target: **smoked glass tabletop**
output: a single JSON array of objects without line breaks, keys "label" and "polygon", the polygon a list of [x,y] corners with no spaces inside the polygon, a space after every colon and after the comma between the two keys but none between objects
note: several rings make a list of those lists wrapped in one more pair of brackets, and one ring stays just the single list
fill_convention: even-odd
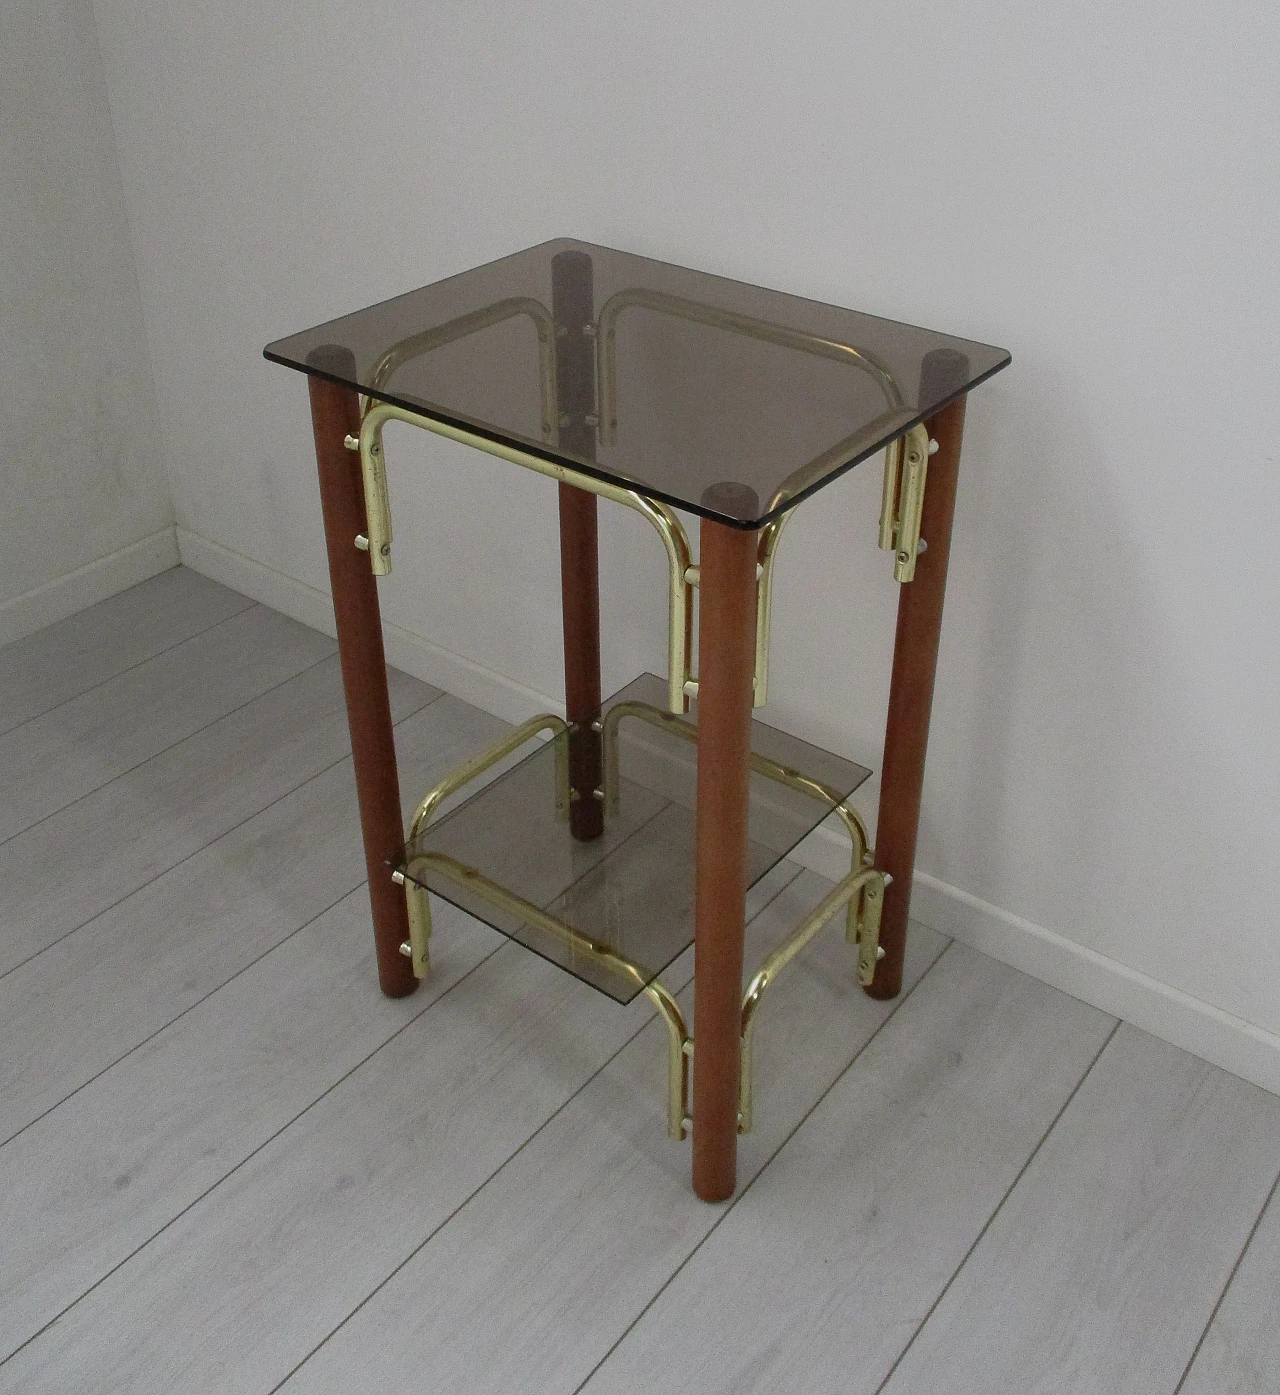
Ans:
[{"label": "smoked glass tabletop", "polygon": [[[567,733],[535,747],[526,758],[420,832],[391,863],[409,878],[621,1002],[632,1000],[693,942],[695,885],[696,707],[687,718],[666,712],[667,681],[646,673],[608,700],[601,710],[603,832],[587,842],[574,839],[558,789],[564,790]],[[747,864],[749,886],[760,880],[869,776],[869,770],[756,720],[752,724],[752,765],[749,783]]]},{"label": "smoked glass tabletop", "polygon": [[733,526],[755,528],[777,516],[1011,362],[1004,349],[585,243],[556,239],[274,342],[263,351],[273,361],[350,386],[361,393]]}]

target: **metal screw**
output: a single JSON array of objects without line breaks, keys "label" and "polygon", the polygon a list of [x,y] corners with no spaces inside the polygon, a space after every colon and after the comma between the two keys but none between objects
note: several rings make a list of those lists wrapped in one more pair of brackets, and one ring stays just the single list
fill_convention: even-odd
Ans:
[{"label": "metal screw", "polygon": [[355,540],[355,545],[356,549],[366,552],[369,550],[369,540],[364,534],[357,534]]},{"label": "metal screw", "polygon": [[936,439],[930,439],[928,449],[929,456],[930,455],[936,454],[940,448],[939,443]]},{"label": "metal screw", "polygon": [[390,555],[391,548],[389,543],[385,543],[380,546],[380,555],[385,558]]},{"label": "metal screw", "polygon": [[359,452],[359,442],[358,437],[349,434],[344,437],[344,446],[348,451]]},{"label": "metal screw", "polygon": [[927,551],[928,545],[926,540],[922,538],[917,541],[917,554],[921,554]]},{"label": "metal screw", "polygon": [[412,958],[412,945],[408,942],[402,942],[399,947],[399,951],[402,956],[408,958]]}]

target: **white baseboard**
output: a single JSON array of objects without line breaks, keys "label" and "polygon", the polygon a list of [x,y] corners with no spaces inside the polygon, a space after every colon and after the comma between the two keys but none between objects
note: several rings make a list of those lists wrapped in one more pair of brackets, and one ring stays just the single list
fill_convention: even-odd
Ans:
[{"label": "white baseboard", "polygon": [[[985,902],[924,873],[916,873],[912,901],[913,918],[1267,1090],[1280,1095],[1280,1038],[1053,932]],[[563,713],[563,704],[396,626],[384,626],[388,660],[397,667],[507,721],[516,722],[543,710]],[[183,564],[330,635],[334,633],[330,596],[179,527],[178,544]],[[848,872],[848,842],[836,831],[822,827],[806,838],[793,855],[801,864],[834,881]]]},{"label": "white baseboard", "polygon": [[[1077,943],[918,871],[914,880],[911,909],[912,918],[1117,1017],[1273,1093],[1280,1094],[1280,1037]],[[802,844],[795,855],[801,862],[833,880],[848,871],[848,843],[836,833],[822,827]]]},{"label": "white baseboard", "polygon": [[174,527],[167,527],[76,570],[0,604],[0,645],[12,642],[80,611],[178,564],[179,556]]},{"label": "white baseboard", "polygon": [[[502,720],[515,723],[541,712],[564,713],[564,700],[536,692],[499,673],[433,643],[395,624],[383,623],[384,643],[389,664],[449,693]],[[178,526],[177,543],[182,563],[198,572],[332,637],[335,632],[331,595]]]}]

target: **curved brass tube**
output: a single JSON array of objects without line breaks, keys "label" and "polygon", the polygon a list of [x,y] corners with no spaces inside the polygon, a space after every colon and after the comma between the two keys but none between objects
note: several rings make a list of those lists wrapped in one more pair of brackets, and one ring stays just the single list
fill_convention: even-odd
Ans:
[{"label": "curved brass tube", "polygon": [[767,700],[769,673],[769,647],[771,624],[771,601],[773,569],[778,541],[794,510],[783,514],[760,531],[757,558],[760,569],[757,590],[756,650],[753,706],[763,707]]},{"label": "curved brass tube", "polygon": [[658,532],[667,551],[669,570],[668,603],[668,703],[671,713],[682,713],[685,709],[684,686],[689,677],[689,641],[692,623],[692,590],[686,577],[691,565],[691,552],[687,536],[678,517],[668,505],[636,495],[631,506],[648,518]]},{"label": "curved brass tube", "polygon": [[412,856],[407,871],[418,869],[420,876],[431,870],[552,937],[642,990],[660,1013],[668,1029],[668,1088],[667,1111],[669,1136],[678,1140],[684,1138],[688,1099],[688,1066],[690,1038],[681,1010],[671,993],[656,979],[650,980],[633,962],[495,882],[476,869],[442,853],[429,851]]},{"label": "curved brass tube", "polygon": [[[618,729],[623,717],[634,717],[669,733],[690,744],[697,744],[698,734],[696,726],[674,714],[637,700],[614,703],[606,713],[602,723],[603,773],[606,812],[612,815],[618,812],[620,781],[618,746]],[[749,756],[750,768],[763,776],[828,804],[844,823],[854,845],[856,866],[860,866],[868,846],[868,834],[860,815],[839,792],[819,781],[752,750]]]},{"label": "curved brass tube", "polygon": [[663,541],[669,564],[669,697],[673,710],[683,711],[683,687],[687,672],[686,638],[689,633],[690,596],[685,574],[690,564],[690,542],[673,509],[617,484],[603,480],[390,403],[371,402],[361,422],[359,445],[366,506],[369,557],[375,576],[390,573],[391,523],[381,436],[386,421],[400,421],[477,448],[496,457],[634,509],[651,522]]},{"label": "curved brass tube", "polygon": [[[555,714],[541,714],[527,720],[489,745],[434,785],[419,803],[410,823],[407,843],[417,839],[442,801],[513,752],[542,730],[551,730],[556,738],[568,733],[568,725]],[[429,970],[429,941],[431,933],[430,900],[425,889],[406,877],[404,883],[410,938],[410,956],[415,976],[421,980]],[[570,797],[570,781],[567,742],[560,740],[555,751],[555,809],[558,818],[567,819]]]},{"label": "curved brass tube", "polygon": [[395,372],[406,363],[429,352],[520,315],[528,316],[534,324],[538,336],[543,438],[549,443],[555,441],[557,430],[557,401],[555,367],[555,324],[552,315],[541,302],[531,297],[511,297],[414,335],[388,348],[374,364],[369,376],[369,390],[375,397]]},{"label": "curved brass tube", "polygon": [[597,377],[599,392],[600,437],[603,445],[616,445],[617,419],[616,378],[616,333],[618,319],[625,308],[637,306],[848,364],[872,376],[878,382],[890,406],[902,408],[902,398],[889,368],[865,350],[820,336],[669,294],[637,287],[617,292],[603,304],[598,319],[597,338]]},{"label": "curved brass tube", "polygon": [[764,991],[837,910],[861,897],[864,907],[858,966],[859,983],[870,983],[879,954],[879,927],[887,876],[873,867],[853,871],[834,887],[767,958],[748,986],[742,1008],[739,1108],[739,1132],[747,1133],[752,1125],[752,1057],[755,1014]]},{"label": "curved brass tube", "polygon": [[[638,700],[613,704],[602,722],[603,780],[606,812],[612,817],[619,813],[620,783],[618,729],[623,718],[631,716],[663,729],[692,744],[697,742],[697,727]],[[836,790],[800,772],[781,765],[752,750],[749,759],[751,769],[775,782],[809,795],[829,805],[842,822],[851,840],[851,873],[859,872],[865,862],[870,844],[868,830],[858,811]],[[846,939],[851,945],[859,942],[862,904],[860,896],[850,901],[846,921]]]}]

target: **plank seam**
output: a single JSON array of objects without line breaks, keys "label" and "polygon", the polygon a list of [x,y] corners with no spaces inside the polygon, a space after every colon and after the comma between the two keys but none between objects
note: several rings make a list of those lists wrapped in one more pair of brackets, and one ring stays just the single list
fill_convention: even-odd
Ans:
[{"label": "plank seam", "polygon": [[[625,1050],[642,1034],[654,1026],[657,1018],[652,1017],[647,1019],[497,1167],[401,1261],[317,1344],[266,1394],[275,1395],[406,1266],[491,1183]],[[793,875],[760,906],[747,924],[754,922],[801,874],[803,869],[797,866]],[[694,979],[691,971],[673,994],[683,992]]]},{"label": "plank seam", "polygon": [[[84,791],[63,805],[50,811],[23,828],[0,840],[0,846],[24,834],[86,798],[136,770],[243,709],[267,694],[308,672],[332,657],[334,650],[326,655],[224,712],[215,718],[151,754],[97,786]],[[252,606],[211,626],[210,631],[248,614],[253,609],[265,607]]]},{"label": "plank seam", "polygon": [[978,1234],[912,1334],[873,1394],[882,1395],[896,1371],[924,1329],[1015,1190],[1115,1036],[1122,1023],[1117,1020],[1099,1049],[1018,1171],[1015,1177],[998,1203],[980,1229]]},{"label": "plank seam", "polygon": [[1233,1265],[1230,1273],[1217,1299],[1173,1393],[1179,1395],[1200,1353],[1202,1347],[1214,1323],[1266,1213],[1273,1201],[1280,1183],[1279,1172],[1264,1202]]},{"label": "plank seam", "polygon": [[111,674],[95,683],[39,712],[34,713],[0,732],[0,736],[19,730],[27,724],[51,713],[106,684],[179,647],[188,641],[206,634],[213,629],[258,604],[248,597],[241,597],[244,605],[204,627],[166,645],[141,659]]},{"label": "plank seam", "polygon": [[[97,910],[84,921],[60,934],[54,939],[31,954],[25,959],[20,961],[4,971],[0,972],[0,980],[20,969],[65,939],[92,924],[93,921],[120,905],[161,878],[172,872],[234,832],[241,828],[246,824],[266,812],[284,799],[304,788],[314,780],[319,778],[328,773],[338,765],[342,764],[344,760],[351,760],[351,753],[349,749],[341,756],[329,765],[316,772],[260,808],[249,814],[198,848],[185,855],[177,861],[162,869],[115,901]],[[396,727],[418,715],[446,694],[440,689],[434,697],[429,698],[422,706],[406,713],[394,723]],[[290,682],[324,663],[329,661],[337,656],[330,654],[292,678],[283,681],[286,683]],[[258,696],[267,697],[275,688],[268,690]],[[102,789],[108,787],[104,785],[98,788]],[[283,682],[275,687],[284,686]],[[258,701],[257,697],[250,701]],[[123,778],[123,775],[115,778]],[[165,754],[161,752],[156,755]],[[89,793],[96,793],[96,790]]]},{"label": "plank seam", "polygon": [[[231,975],[157,1028],[153,1032],[95,1073],[0,1142],[2,1148],[143,1046],[230,983],[258,961],[279,947],[366,883],[362,879],[356,886],[345,889],[334,902],[242,966]],[[112,904],[99,910],[85,922],[64,934],[0,976],[2,978],[29,963],[66,938],[91,925],[96,920],[155,882],[175,871],[189,861],[228,837],[249,822],[267,812],[277,804],[305,788],[351,758],[348,753],[276,798],[235,825],[165,869]],[[439,693],[420,708],[400,719],[396,726],[418,715],[445,694]]]},{"label": "plank seam", "polygon": [[[73,1308],[91,1294],[109,1278],[244,1166],[384,1048],[451,993],[472,974],[510,942],[496,946],[437,997],[428,1002],[381,1043],[329,1085],[300,1111],[284,1123],[231,1168],[104,1273],[79,1295],[0,1360],[1,1367],[52,1327]],[[271,953],[306,928],[302,925],[272,949]],[[360,890],[363,883],[340,897],[340,901]]]},{"label": "plank seam", "polygon": [[897,1000],[891,1010],[783,1139],[762,1165],[757,1173],[728,1204],[707,1231],[655,1292],[640,1311],[573,1391],[571,1395],[579,1395],[625,1340],[742,1199],[765,1173],[780,1153],[840,1081],[852,1068],[871,1044],[936,967],[951,947],[950,941],[938,954],[908,991]]},{"label": "plank seam", "polygon": [[[115,1272],[130,1260],[225,1181],[233,1175],[278,1136],[295,1123],[320,1102],[339,1085],[367,1063],[380,1051],[434,1006],[446,997],[485,962],[496,954],[512,945],[518,945],[519,942],[505,938],[502,943],[498,944],[437,997],[428,1002],[370,1052],[313,1099],[279,1128],[184,1207],[171,1217],[153,1233],[115,1264],[109,1268],[87,1288],[33,1333],[0,1359],[0,1367],[31,1343],[37,1339],[72,1308],[90,1294]],[[362,879],[355,887],[345,892],[323,910],[302,925],[297,927],[275,944],[237,971],[221,984],[200,1000],[202,1002],[224,988],[258,962],[282,947],[345,899],[358,892],[367,885],[367,881]],[[145,1040],[150,1040],[200,1004],[193,1003]],[[629,834],[628,838],[633,837],[657,817],[663,811],[661,808]],[[145,1044],[145,1041],[135,1045],[112,1065],[117,1064]],[[584,877],[589,874],[589,869],[583,873]],[[434,701],[445,694],[440,693]],[[81,1085],[73,1094],[85,1086]],[[779,888],[779,894],[785,887]],[[799,875],[799,867],[795,875]],[[23,1128],[30,1127],[30,1123]],[[519,945],[522,949],[527,947]]]}]

